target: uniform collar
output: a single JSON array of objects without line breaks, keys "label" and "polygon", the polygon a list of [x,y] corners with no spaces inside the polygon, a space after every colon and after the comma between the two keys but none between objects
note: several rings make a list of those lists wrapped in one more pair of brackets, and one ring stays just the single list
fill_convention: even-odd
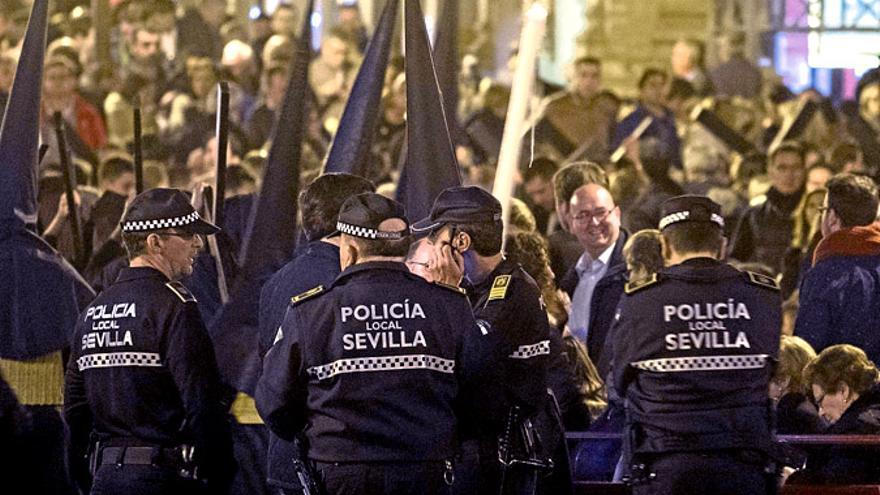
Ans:
[{"label": "uniform collar", "polygon": [[519,265],[508,258],[503,258],[501,262],[478,284],[474,285],[468,281],[467,284],[479,291],[481,288],[488,287],[492,284],[497,276],[502,275],[508,275],[513,273]]},{"label": "uniform collar", "polygon": [[357,263],[347,268],[338,275],[334,284],[342,280],[356,275],[365,271],[380,270],[386,270],[403,272],[409,274],[410,272],[403,262],[387,261],[371,261],[369,262]]},{"label": "uniform collar", "polygon": [[313,256],[325,258],[339,259],[339,247],[333,244],[320,240],[316,240],[309,243],[306,248],[306,252]]},{"label": "uniform collar", "polygon": [[683,280],[701,281],[702,280],[717,280],[721,278],[736,277],[740,275],[739,271],[728,264],[716,259],[708,257],[690,258],[682,263],[661,269],[661,273],[672,278]]},{"label": "uniform collar", "polygon": [[117,282],[122,282],[146,278],[155,278],[159,279],[164,283],[170,280],[160,271],[151,267],[124,267],[117,278]]}]

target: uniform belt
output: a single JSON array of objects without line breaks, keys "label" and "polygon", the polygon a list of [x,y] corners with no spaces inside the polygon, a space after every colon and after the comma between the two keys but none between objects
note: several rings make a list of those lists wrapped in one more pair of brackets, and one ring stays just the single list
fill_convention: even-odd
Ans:
[{"label": "uniform belt", "polygon": [[182,463],[182,455],[179,448],[141,447],[126,447],[106,447],[101,450],[100,457],[100,465],[107,465],[111,464],[120,465],[152,465],[172,467],[176,467]]}]

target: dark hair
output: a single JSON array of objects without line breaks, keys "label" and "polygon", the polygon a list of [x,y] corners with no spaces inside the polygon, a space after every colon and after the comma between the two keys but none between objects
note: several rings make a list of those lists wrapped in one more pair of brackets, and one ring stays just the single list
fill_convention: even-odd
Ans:
[{"label": "dark hair", "polygon": [[696,95],[696,92],[692,84],[688,80],[676,77],[671,81],[667,99],[671,100],[676,98],[687,99]]},{"label": "dark hair", "polygon": [[862,394],[871,388],[878,379],[878,370],[876,366],[867,356],[864,351],[854,346],[846,344],[840,344],[829,347],[824,350],[805,367],[804,374],[805,381],[810,387],[814,384],[818,385],[827,393],[833,394],[839,392],[841,384],[845,384],[855,393]]},{"label": "dark hair", "polygon": [[876,220],[878,207],[878,188],[874,181],[868,177],[854,174],[844,173],[832,177],[826,185],[828,202],[828,207],[833,210],[840,219],[844,227],[851,227],[871,224]]},{"label": "dark hair", "polygon": [[122,238],[124,246],[128,254],[128,259],[132,260],[139,256],[146,254],[146,245],[147,237],[153,232],[137,232],[133,233],[122,233]]},{"label": "dark hair", "polygon": [[[503,238],[503,225],[500,220],[495,222],[484,222],[453,224],[446,224],[451,230],[451,236],[455,236],[459,232],[463,232],[469,235],[471,239],[471,246],[478,255],[483,256],[492,256],[498,254],[501,250]],[[435,241],[439,234],[444,229],[440,228],[431,233],[430,240]]]},{"label": "dark hair", "polygon": [[232,191],[240,188],[248,184],[255,185],[256,183],[256,179],[248,169],[241,165],[229,165],[226,170],[226,185],[228,190]]},{"label": "dark hair", "polygon": [[409,235],[400,239],[369,239],[358,237],[350,237],[358,247],[361,256],[396,257],[404,257],[408,254],[412,241],[412,236]]},{"label": "dark hair", "polygon": [[656,68],[646,68],[642,74],[638,82],[638,89],[643,89],[646,84],[652,77],[659,76],[663,77],[664,81],[668,78],[666,72]]},{"label": "dark hair", "polygon": [[806,150],[801,144],[796,141],[784,141],[777,147],[770,152],[769,161],[771,167],[777,156],[783,153],[793,153],[798,156],[802,164],[805,164],[805,160]]},{"label": "dark hair", "polygon": [[858,158],[861,151],[860,147],[856,144],[852,143],[841,143],[833,149],[830,158],[829,168],[835,173],[841,172],[847,163],[855,162]]},{"label": "dark hair", "polygon": [[670,247],[680,254],[703,252],[719,252],[723,244],[724,235],[723,230],[714,224],[706,222],[681,222],[671,225],[662,230],[662,234]]},{"label": "dark hair", "polygon": [[116,156],[108,159],[102,162],[99,167],[99,178],[100,182],[115,180],[125,173],[134,173],[134,166],[131,160],[124,157]]},{"label": "dark hair", "polygon": [[664,266],[660,239],[661,235],[660,231],[653,229],[645,229],[637,232],[630,237],[625,244],[623,250],[625,261],[629,268],[634,267],[650,274],[659,272]]},{"label": "dark hair", "polygon": [[593,65],[601,68],[602,64],[598,58],[591,56],[579,56],[573,61],[572,65],[575,67],[582,65]]},{"label": "dark hair", "polygon": [[339,211],[342,205],[349,197],[362,193],[375,191],[375,185],[370,181],[359,176],[341,173],[334,173],[321,175],[311,182],[299,195],[299,205],[304,233],[309,240],[315,240],[333,233],[336,229],[336,222]]},{"label": "dark hair", "polygon": [[609,182],[608,177],[603,168],[599,165],[595,163],[587,161],[580,161],[566,165],[554,174],[553,179],[554,191],[557,203],[561,202],[568,203],[575,191],[583,185],[592,184],[598,184],[609,190]]},{"label": "dark hair", "polygon": [[523,180],[526,183],[535,178],[539,177],[548,181],[552,180],[553,176],[558,170],[558,164],[553,160],[547,157],[537,157],[532,162],[530,166],[524,171]]},{"label": "dark hair", "polygon": [[519,232],[506,235],[505,254],[508,258],[522,266],[523,270],[534,279],[541,292],[548,313],[557,324],[563,323],[567,318],[567,313],[563,304],[556,291],[556,286],[550,266],[549,251],[549,246],[546,239],[536,232]]}]

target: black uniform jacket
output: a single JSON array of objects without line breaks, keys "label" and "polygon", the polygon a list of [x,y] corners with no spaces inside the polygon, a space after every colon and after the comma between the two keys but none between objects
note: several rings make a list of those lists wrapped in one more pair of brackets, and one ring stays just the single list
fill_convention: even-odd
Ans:
[{"label": "black uniform jacket", "polygon": [[549,324],[538,287],[532,278],[516,263],[510,260],[503,260],[486,278],[476,285],[466,287],[479,326],[498,334],[498,347],[493,351],[500,363],[501,378],[504,388],[504,402],[496,410],[504,414],[509,406],[521,406],[527,414],[540,410],[547,395],[547,384],[546,379],[548,359],[551,353]]},{"label": "black uniform jacket", "polygon": [[476,323],[461,289],[431,284],[410,273],[402,262],[376,262],[357,263],[343,271],[329,288],[321,286],[294,298],[274,344],[264,359],[264,369],[255,394],[257,408],[271,430],[283,438],[290,439],[303,428],[309,444],[309,458],[326,462],[428,461],[446,459],[453,455],[459,419],[480,410],[478,400],[464,400],[466,390],[477,391],[488,400],[493,382],[487,368],[488,336]]},{"label": "black uniform jacket", "polygon": [[92,430],[105,445],[176,447],[185,444],[194,446],[203,471],[207,476],[228,468],[232,461],[231,442],[226,416],[229,404],[222,401],[223,392],[212,345],[200,316],[195,300],[182,284],[170,281],[160,272],[152,268],[124,268],[116,283],[100,294],[82,314],[76,327],[66,374],[64,415],[70,429],[72,454],[76,457],[84,457]]},{"label": "black uniform jacket", "polygon": [[627,417],[634,453],[746,448],[767,451],[770,443],[771,417],[768,395],[768,384],[778,352],[781,320],[779,294],[772,279],[739,270],[711,258],[696,258],[661,270],[656,279],[630,283],[619,305],[617,319],[612,330],[614,357],[613,377],[618,393],[627,399]]}]

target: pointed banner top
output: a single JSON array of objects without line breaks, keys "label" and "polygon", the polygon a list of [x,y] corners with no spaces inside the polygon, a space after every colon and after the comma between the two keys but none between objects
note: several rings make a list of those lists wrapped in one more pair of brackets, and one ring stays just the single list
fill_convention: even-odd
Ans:
[{"label": "pointed banner top", "polygon": [[407,145],[406,158],[397,189],[397,199],[405,205],[408,218],[412,221],[416,221],[428,215],[435,198],[446,188],[461,185],[461,176],[451,139],[445,111],[422,11],[418,0],[405,0],[405,68],[407,84]]},{"label": "pointed banner top", "polygon": [[40,107],[44,58],[46,48],[48,0],[34,0],[18,64],[0,132],[0,221],[11,221],[16,219],[25,224],[35,224],[37,217],[37,160],[39,141]]},{"label": "pointed banner top", "polygon": [[241,250],[241,268],[228,301],[208,325],[222,378],[238,390],[253,395],[261,369],[258,351],[259,331],[258,325],[259,297],[263,282],[293,256],[297,233],[297,200],[299,188],[301,151],[308,109],[308,70],[310,59],[311,15],[314,0],[309,0],[304,16],[302,30],[290,71],[290,77],[283,102],[278,114],[260,192],[253,207]]},{"label": "pointed banner top", "polygon": [[397,18],[398,0],[388,0],[385,6],[375,32],[369,44],[347,103],[327,158],[324,169],[324,173],[343,172],[363,176],[369,175],[369,167],[370,151],[378,122],[382,91]]}]

